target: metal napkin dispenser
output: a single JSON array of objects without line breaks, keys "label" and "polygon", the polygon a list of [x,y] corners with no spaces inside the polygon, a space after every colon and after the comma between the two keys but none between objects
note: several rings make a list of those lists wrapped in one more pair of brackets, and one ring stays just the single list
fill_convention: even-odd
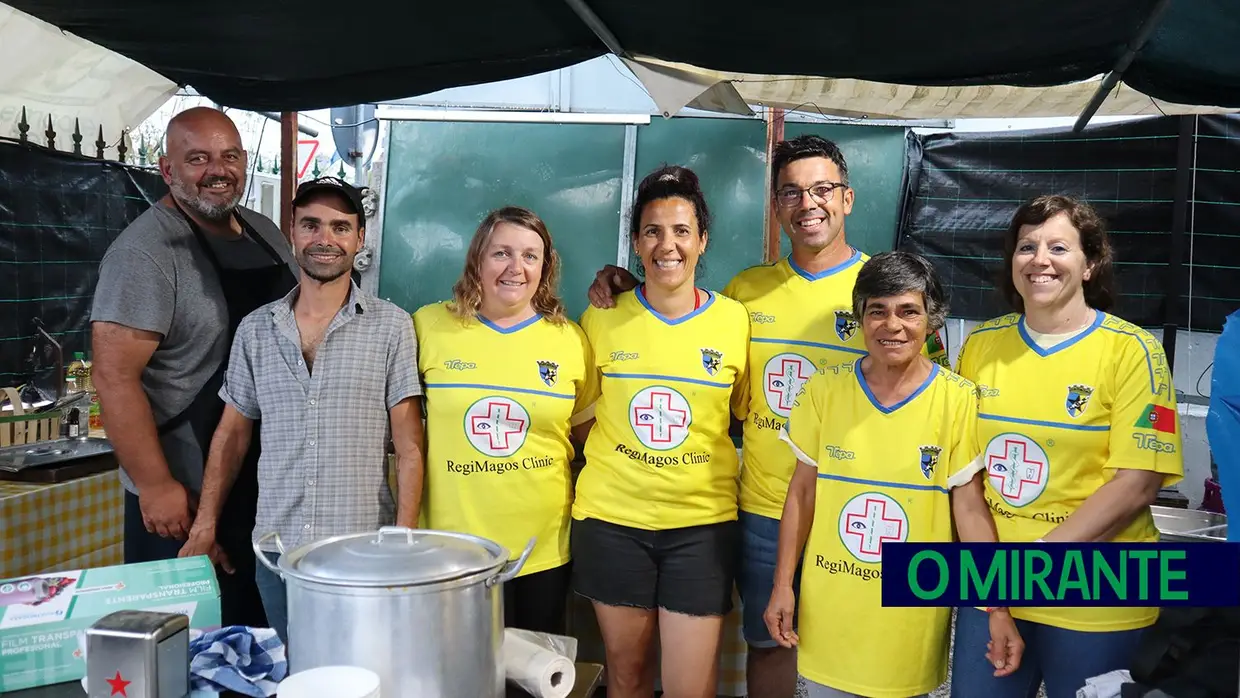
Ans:
[{"label": "metal napkin dispenser", "polygon": [[125,610],[112,613],[100,619],[86,630],[87,685],[89,698],[184,698],[189,692],[189,617],[183,614]]}]

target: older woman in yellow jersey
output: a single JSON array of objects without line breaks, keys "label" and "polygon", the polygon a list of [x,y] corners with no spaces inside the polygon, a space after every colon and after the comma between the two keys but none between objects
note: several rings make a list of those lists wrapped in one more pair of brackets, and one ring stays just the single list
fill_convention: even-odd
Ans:
[{"label": "older woman in yellow jersey", "polygon": [[[983,497],[983,465],[977,440],[977,399],[973,384],[929,360],[921,352],[928,335],[944,325],[946,309],[942,287],[930,263],[919,256],[892,251],[871,258],[859,272],[852,295],[854,316],[859,319],[867,353],[858,359],[822,369],[808,380],[792,408],[783,437],[798,458],[781,519],[775,584],[765,618],[771,635],[785,647],[798,646],[798,671],[807,682],[809,698],[904,698],[926,695],[946,679],[952,609],[883,607],[880,576],[884,542],[952,542],[954,529],[963,541],[995,542],[995,528]],[[1010,672],[1019,664],[1021,647],[1012,618],[1001,610],[991,616],[990,632],[999,648],[992,671]],[[793,630],[794,599],[793,578],[804,549],[798,624]],[[964,649],[984,654],[989,636]]]},{"label": "older woman in yellow jersey", "polygon": [[653,693],[652,643],[657,629],[662,656],[662,689],[668,698],[714,698],[722,623],[731,606],[738,542],[738,454],[728,434],[731,413],[742,414],[750,320],[740,303],[695,286],[695,268],[709,241],[710,215],[695,173],[682,167],[668,166],[649,174],[639,186],[631,218],[631,241],[644,271],[645,283],[618,296],[612,309],[588,308],[580,321],[593,349],[601,390],[585,450],[586,464],[577,482],[572,535],[575,591],[593,602],[606,649],[609,698],[649,698]]},{"label": "older woman in yellow jersey", "polygon": [[469,246],[462,275],[453,288],[453,300],[423,306],[413,316],[419,347],[419,364],[427,394],[426,524],[431,528],[469,533],[504,544],[515,557],[532,537],[537,541],[519,576],[504,588],[505,625],[537,631],[563,633],[570,578],[569,528],[572,497],[570,426],[588,419],[584,412],[595,399],[595,374],[588,344],[580,328],[565,317],[564,307],[557,294],[559,261],[545,223],[529,210],[509,206],[490,213],[479,226]]},{"label": "older woman in yellow jersey", "polygon": [[[1085,203],[1063,196],[1042,196],[1018,208],[1004,237],[1004,272],[1000,287],[1015,312],[976,326],[962,348],[957,371],[980,386],[979,438],[987,469],[987,497],[1003,542],[1154,542],[1159,537],[1149,508],[1160,489],[1182,479],[1183,465],[1175,393],[1161,343],[1144,330],[1107,313],[1113,301],[1112,251],[1100,216]],[[953,697],[1020,698],[1033,697],[1043,681],[1049,698],[1070,698],[1091,677],[1127,667],[1143,630],[1157,620],[1157,608],[1012,608],[1028,648],[1020,672],[996,679],[975,646],[981,640],[985,617],[978,610],[960,610],[953,670]]]}]

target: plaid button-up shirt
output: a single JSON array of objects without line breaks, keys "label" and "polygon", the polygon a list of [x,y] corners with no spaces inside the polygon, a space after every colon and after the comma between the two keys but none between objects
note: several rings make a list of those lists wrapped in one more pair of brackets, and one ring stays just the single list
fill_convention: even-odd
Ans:
[{"label": "plaid button-up shirt", "polygon": [[[259,494],[254,540],[276,531],[286,551],[329,536],[372,531],[395,522],[395,503],[389,486],[386,450],[390,435],[389,410],[404,399],[422,394],[416,359],[416,340],[410,315],[391,303],[366,294],[353,284],[346,304],[331,321],[316,353],[313,372],[306,368],[292,306],[298,289],[244,317],[237,332],[220,397],[249,419],[261,420],[261,453],[258,466]],[[262,545],[265,550],[276,551],[273,540]]]}]

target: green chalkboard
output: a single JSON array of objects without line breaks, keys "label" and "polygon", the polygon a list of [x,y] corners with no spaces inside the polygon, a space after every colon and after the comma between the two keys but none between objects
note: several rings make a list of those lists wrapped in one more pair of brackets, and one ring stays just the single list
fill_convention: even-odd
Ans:
[{"label": "green chalkboard", "polygon": [[378,294],[412,312],[425,303],[450,298],[451,288],[461,273],[465,253],[478,224],[489,211],[508,204],[529,207],[547,223],[563,263],[560,289],[571,317],[578,317],[588,302],[586,291],[597,269],[616,260],[625,126],[619,125],[417,122],[391,122],[386,179],[386,202]]},{"label": "green chalkboard", "polygon": [[[817,135],[833,141],[841,148],[849,169],[850,183],[855,192],[854,208],[844,225],[849,244],[870,255],[893,249],[897,230],[902,179],[905,166],[905,129],[900,127],[794,123],[785,123],[785,137],[790,139],[806,133]],[[781,237],[781,251],[786,254],[790,249],[786,236]]]},{"label": "green chalkboard", "polygon": [[[719,118],[675,118],[670,120],[656,119],[638,130],[634,189],[646,174],[666,163],[689,167],[698,175],[713,219],[709,245],[698,273],[697,285],[720,291],[740,269],[763,262],[764,245],[763,224],[767,196],[765,154],[766,125],[762,121]],[[637,259],[631,259],[630,267],[641,268]]]}]

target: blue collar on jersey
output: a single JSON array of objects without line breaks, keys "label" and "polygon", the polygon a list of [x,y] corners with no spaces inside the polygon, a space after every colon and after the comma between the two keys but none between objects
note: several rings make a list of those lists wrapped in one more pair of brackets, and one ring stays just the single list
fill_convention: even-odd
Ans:
[{"label": "blue collar on jersey", "polygon": [[812,274],[797,265],[793,260],[790,253],[786,258],[789,265],[796,274],[810,281],[820,280],[829,277],[846,269],[857,263],[860,260],[861,254],[859,250],[853,248],[853,253],[848,259],[841,263],[816,274]]},{"label": "blue collar on jersey", "polygon": [[1067,349],[1088,336],[1100,326],[1105,318],[1105,313],[1094,308],[1095,318],[1088,327],[1072,338],[1046,349],[1042,348],[1030,335],[1027,328],[1025,316],[1022,314],[1018,323],[1018,331],[1020,336],[1029,348],[1042,357],[1046,357]]},{"label": "blue collar on jersey", "polygon": [[865,380],[861,367],[861,362],[866,357],[857,358],[854,368],[855,375],[864,393],[874,407],[885,414],[889,414],[909,403],[926,390],[939,373],[940,365],[932,362],[932,367],[928,376],[920,386],[911,394],[896,404],[889,407],[882,405],[874,396]]}]

